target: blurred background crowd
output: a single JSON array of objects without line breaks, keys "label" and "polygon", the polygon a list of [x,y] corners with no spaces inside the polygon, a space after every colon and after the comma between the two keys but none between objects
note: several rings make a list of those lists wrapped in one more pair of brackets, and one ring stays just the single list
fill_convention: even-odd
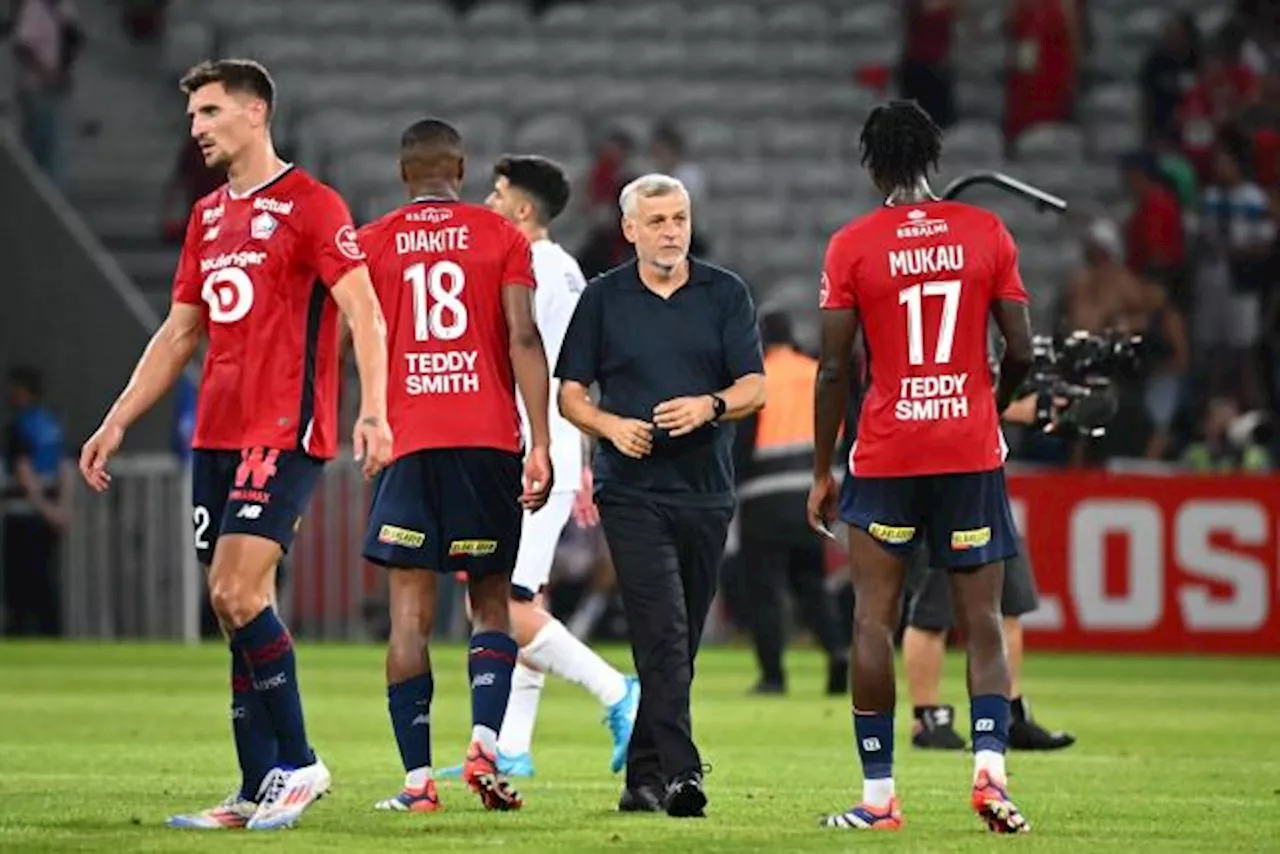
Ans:
[{"label": "blurred background crowd", "polygon": [[284,154],[337,186],[362,222],[400,203],[395,151],[399,130],[426,112],[458,123],[470,151],[469,198],[483,199],[493,159],[509,149],[542,153],[564,162],[575,177],[574,200],[555,233],[591,275],[624,260],[629,250],[618,229],[617,193],[630,177],[653,168],[680,176],[694,196],[696,252],[743,273],[762,308],[789,313],[800,350],[816,349],[817,281],[826,240],[837,227],[880,202],[857,166],[856,135],[870,106],[895,94],[918,100],[947,131],[939,188],[969,170],[998,169],[1063,196],[1071,206],[1067,216],[1041,215],[1015,197],[978,193],[966,198],[1001,212],[1017,239],[1037,332],[1122,328],[1145,336],[1143,369],[1125,383],[1119,415],[1105,438],[1083,444],[1010,429],[1015,462],[1047,467],[1168,467],[1206,473],[1270,471],[1277,450],[1280,368],[1280,0],[701,0],[695,3],[618,0],[218,0],[5,0],[0,5],[0,121],[14,130],[46,176],[96,234],[158,315],[167,307],[169,282],[190,203],[223,180],[206,169],[188,137],[175,81],[185,67],[208,56],[249,56],[270,68],[281,91],[274,135]]}]

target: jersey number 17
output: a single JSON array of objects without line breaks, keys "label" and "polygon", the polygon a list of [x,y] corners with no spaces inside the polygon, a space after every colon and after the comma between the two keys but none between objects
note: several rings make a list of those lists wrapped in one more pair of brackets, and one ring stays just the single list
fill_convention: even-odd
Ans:
[{"label": "jersey number 17", "polygon": [[909,363],[914,366],[924,365],[923,298],[943,297],[942,311],[933,360],[934,364],[946,364],[951,361],[962,281],[957,280],[927,282],[908,287],[898,291],[899,305],[906,305],[906,314]]},{"label": "jersey number 17", "polygon": [[416,341],[441,340],[456,340],[466,333],[468,322],[467,309],[461,298],[465,285],[465,271],[458,263],[442,259],[428,266],[424,263],[417,263],[405,269],[403,279],[412,287],[415,337]]}]

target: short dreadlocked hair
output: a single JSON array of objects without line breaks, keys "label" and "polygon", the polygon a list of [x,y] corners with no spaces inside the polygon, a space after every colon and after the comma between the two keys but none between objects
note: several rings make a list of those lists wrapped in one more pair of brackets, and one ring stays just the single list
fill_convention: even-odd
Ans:
[{"label": "short dreadlocked hair", "polygon": [[884,188],[910,187],[922,178],[927,177],[930,169],[936,170],[941,153],[942,132],[929,114],[914,101],[896,100],[874,108],[867,118],[860,137],[863,165],[867,167],[876,183]]}]

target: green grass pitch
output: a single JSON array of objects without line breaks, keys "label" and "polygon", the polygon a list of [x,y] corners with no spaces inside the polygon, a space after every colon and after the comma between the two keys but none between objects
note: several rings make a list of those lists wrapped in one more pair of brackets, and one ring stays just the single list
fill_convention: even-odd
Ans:
[{"label": "green grass pitch", "polygon": [[[999,839],[987,834],[966,807],[971,765],[967,754],[928,754],[909,748],[907,714],[899,713],[897,779],[908,825],[902,834],[858,834],[818,828],[819,814],[845,808],[860,792],[847,700],[820,697],[820,659],[810,650],[790,653],[791,696],[752,699],[744,694],[755,673],[747,650],[710,648],[700,656],[694,710],[696,733],[708,763],[709,818],[693,822],[613,812],[621,781],[607,773],[609,739],[594,701],[576,687],[549,680],[534,746],[538,777],[520,782],[527,807],[515,814],[484,814],[475,798],[455,781],[441,785],[446,812],[431,816],[374,813],[371,802],[395,792],[402,776],[386,717],[380,648],[300,644],[301,678],[312,739],[334,772],[334,793],[311,809],[297,829],[280,833],[171,831],[161,825],[168,814],[214,804],[229,792],[236,774],[229,730],[226,652],[219,646],[0,644],[0,851],[113,852],[271,850],[374,852],[522,851],[837,852],[860,850],[951,852],[1014,850],[1033,852],[1191,852],[1280,851],[1280,663],[1270,660],[1031,656],[1028,689],[1045,723],[1072,729],[1081,740],[1072,750],[1050,755],[1015,754],[1010,758],[1011,790],[1035,828],[1030,836]],[[441,767],[459,759],[470,724],[462,646],[435,651],[434,759]],[[963,711],[962,661],[949,658],[944,694]],[[615,663],[628,663],[627,651],[614,647],[606,652]]]}]

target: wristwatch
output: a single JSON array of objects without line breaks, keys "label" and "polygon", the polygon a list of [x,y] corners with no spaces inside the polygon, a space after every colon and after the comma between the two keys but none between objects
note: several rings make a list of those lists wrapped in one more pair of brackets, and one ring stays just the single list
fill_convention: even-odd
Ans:
[{"label": "wristwatch", "polygon": [[711,420],[713,423],[718,421],[725,413],[727,405],[723,398],[716,394],[712,394],[713,406],[713,416]]}]

